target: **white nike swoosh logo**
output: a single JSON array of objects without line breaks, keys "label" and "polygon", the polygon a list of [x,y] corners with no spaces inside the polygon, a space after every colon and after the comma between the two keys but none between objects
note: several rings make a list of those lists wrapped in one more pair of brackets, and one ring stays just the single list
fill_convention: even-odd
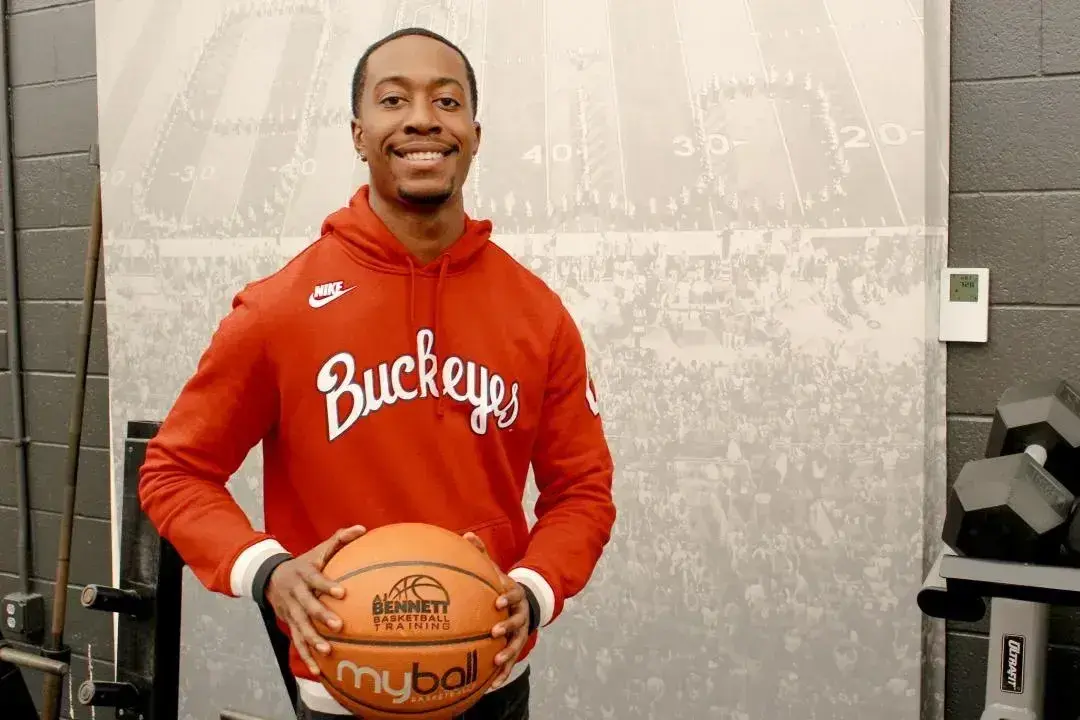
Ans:
[{"label": "white nike swoosh logo", "polygon": [[308,301],[311,308],[321,308],[333,301],[338,299],[346,294],[356,287],[352,286],[337,293],[320,298],[316,298],[313,292]]}]

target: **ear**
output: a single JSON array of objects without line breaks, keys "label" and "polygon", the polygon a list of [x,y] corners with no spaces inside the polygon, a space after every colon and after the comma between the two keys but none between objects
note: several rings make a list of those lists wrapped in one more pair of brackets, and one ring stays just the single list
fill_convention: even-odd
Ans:
[{"label": "ear", "polygon": [[474,121],[474,130],[476,138],[476,143],[474,144],[473,155],[475,157],[479,150],[481,142],[482,134],[482,128],[479,122]]},{"label": "ear", "polygon": [[350,122],[351,134],[353,142],[354,148],[359,155],[366,155],[366,151],[364,146],[365,140],[361,123],[359,119],[354,117]]}]

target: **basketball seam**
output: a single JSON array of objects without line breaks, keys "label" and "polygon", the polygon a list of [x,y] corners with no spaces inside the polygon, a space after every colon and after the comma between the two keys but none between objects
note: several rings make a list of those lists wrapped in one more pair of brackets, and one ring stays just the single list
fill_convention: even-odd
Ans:
[{"label": "basketball seam", "polygon": [[481,582],[497,593],[502,592],[485,578],[469,570],[445,563],[435,562],[427,560],[402,560],[375,564],[353,570],[335,579],[334,582],[340,583],[366,572],[382,569],[396,567],[419,566],[434,567],[453,571],[473,578]]},{"label": "basketball seam", "polygon": [[377,640],[358,640],[342,637],[323,635],[328,642],[357,646],[386,647],[417,647],[428,646],[457,645],[484,640],[494,639],[490,633],[487,633],[468,637],[411,641]]}]

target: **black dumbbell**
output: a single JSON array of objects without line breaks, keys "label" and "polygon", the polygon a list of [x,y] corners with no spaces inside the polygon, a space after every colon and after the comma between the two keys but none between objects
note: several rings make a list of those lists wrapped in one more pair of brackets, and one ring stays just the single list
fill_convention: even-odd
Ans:
[{"label": "black dumbbell", "polygon": [[986,453],[988,458],[967,462],[949,491],[942,540],[958,554],[984,559],[1049,564],[1080,565],[1080,516],[1077,512],[1080,481],[1080,394],[1065,381],[1055,380],[1017,385],[1004,393],[995,414]]}]

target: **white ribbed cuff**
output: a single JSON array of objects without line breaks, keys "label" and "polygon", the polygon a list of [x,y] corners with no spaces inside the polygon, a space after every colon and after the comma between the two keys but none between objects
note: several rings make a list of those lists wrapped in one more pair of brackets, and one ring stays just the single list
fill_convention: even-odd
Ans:
[{"label": "white ribbed cuff", "polygon": [[555,607],[555,598],[554,591],[546,580],[536,571],[523,567],[519,567],[511,570],[508,574],[510,578],[531,590],[536,598],[540,609],[540,619],[539,626],[546,626],[552,619]]},{"label": "white ribbed cuff", "polygon": [[245,549],[238,557],[233,565],[230,576],[231,592],[238,597],[252,597],[254,579],[260,568],[269,558],[287,552],[277,540],[271,539],[265,539]]}]

